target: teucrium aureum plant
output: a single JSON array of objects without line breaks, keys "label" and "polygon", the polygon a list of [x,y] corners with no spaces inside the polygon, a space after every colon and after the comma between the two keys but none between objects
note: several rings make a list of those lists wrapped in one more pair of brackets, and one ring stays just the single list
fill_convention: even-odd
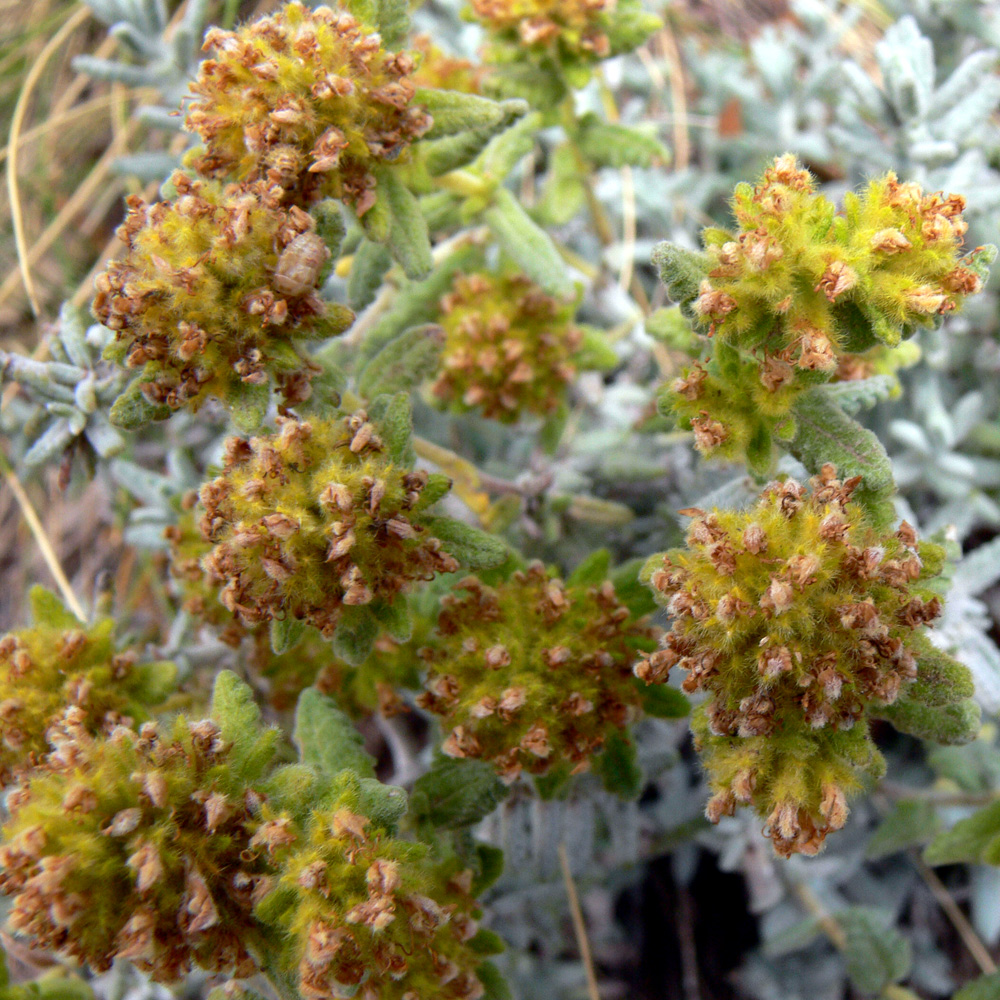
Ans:
[{"label": "teucrium aureum plant", "polygon": [[[965,248],[964,200],[885,173],[836,206],[790,153],[732,196],[733,229],[706,228],[700,252],[660,243],[652,258],[678,310],[645,316],[667,378],[656,390],[630,336],[639,312],[612,331],[588,325],[612,285],[568,244],[584,207],[604,248],[616,241],[594,188],[600,169],[649,168],[669,155],[650,131],[582,109],[585,85],[608,100],[602,62],[639,46],[660,24],[637,0],[469,0],[464,16],[482,26],[484,66],[452,57],[411,31],[404,0],[345,0],[329,7],[289,3],[229,30],[212,28],[180,117],[193,144],[153,201],[129,197],[120,253],[97,278],[93,328],[67,306],[44,362],[3,353],[3,371],[42,402],[30,422],[29,467],[80,449],[97,469],[155,419],[116,482],[150,456],[191,473],[163,480],[159,521],[171,579],[160,598],[176,617],[168,638],[147,621],[129,634],[106,613],[80,622],[47,591],[32,591],[33,624],[0,637],[0,777],[5,793],[0,872],[9,929],[30,944],[99,972],[125,958],[158,981],[175,982],[196,967],[240,980],[263,973],[283,1000],[499,1000],[509,994],[489,956],[503,949],[476,900],[500,874],[500,856],[470,829],[501,803],[613,792],[634,801],[645,788],[637,737],[645,720],[687,715],[710,791],[706,813],[712,822],[750,806],[778,855],[815,854],[847,820],[850,800],[885,772],[873,719],[937,744],[973,739],[980,723],[969,671],[927,638],[947,599],[946,549],[895,515],[892,465],[878,438],[842,408],[902,391],[893,373],[915,361],[914,333],[938,325],[982,289],[993,247]],[[587,463],[568,443],[581,423],[612,421],[600,374],[624,369],[649,391],[627,429],[674,420],[705,456],[747,465],[759,495],[743,508],[689,506],[683,544],[617,567],[572,521],[596,524],[623,557],[658,547],[612,531],[633,515],[623,503],[572,491]],[[375,712],[425,721],[411,732],[377,720],[395,755],[415,733],[435,749],[401,769],[412,792],[380,782],[354,721]],[[778,474],[782,450],[800,464],[794,477]],[[179,671],[152,653],[169,643]],[[621,447],[613,432],[590,451]]]},{"label": "teucrium aureum plant", "polygon": [[664,243],[655,252],[665,282],[707,334],[710,356],[663,390],[660,404],[691,424],[700,451],[744,459],[757,474],[773,470],[775,438],[815,473],[808,489],[791,478],[768,483],[755,506],[744,511],[692,510],[686,548],[649,560],[644,576],[674,619],[661,649],[636,667],[639,677],[660,683],[675,665],[686,671],[683,689],[711,693],[692,723],[713,792],[706,811],[713,823],[742,804],[755,807],[778,854],[814,853],[847,818],[847,797],[885,766],[868,734],[867,715],[888,718],[902,729],[944,743],[967,741],[976,733],[978,715],[968,668],[934,648],[922,630],[940,616],[944,549],[923,541],[905,521],[893,532],[891,470],[877,439],[845,414],[819,384],[836,376],[842,359],[900,339],[961,305],[963,297],[978,291],[995,248],[979,248],[961,258],[963,198],[925,193],[891,174],[871,182],[860,196],[849,194],[840,216],[790,155],[778,158],[755,187],[739,185],[732,204],[740,233],[708,229],[701,257]]}]

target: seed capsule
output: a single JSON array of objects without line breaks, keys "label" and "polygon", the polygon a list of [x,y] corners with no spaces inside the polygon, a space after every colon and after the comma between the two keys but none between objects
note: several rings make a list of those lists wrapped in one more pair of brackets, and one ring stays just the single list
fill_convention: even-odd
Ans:
[{"label": "seed capsule", "polygon": [[282,252],[279,258],[273,281],[274,287],[283,294],[291,296],[304,296],[315,289],[322,269],[330,257],[330,252],[321,238],[315,233],[307,232],[296,237]]}]

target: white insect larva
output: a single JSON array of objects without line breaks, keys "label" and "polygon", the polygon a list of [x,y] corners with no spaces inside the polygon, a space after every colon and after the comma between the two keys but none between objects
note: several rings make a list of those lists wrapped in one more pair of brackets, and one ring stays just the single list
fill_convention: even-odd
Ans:
[{"label": "white insect larva", "polygon": [[330,252],[321,238],[315,233],[308,232],[295,237],[280,254],[273,281],[274,286],[280,293],[290,296],[302,296],[314,291],[321,271],[330,256]]}]

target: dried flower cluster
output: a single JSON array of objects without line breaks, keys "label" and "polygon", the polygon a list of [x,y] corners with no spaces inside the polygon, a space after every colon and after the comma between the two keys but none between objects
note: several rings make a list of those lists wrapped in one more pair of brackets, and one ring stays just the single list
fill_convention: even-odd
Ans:
[{"label": "dried flower cluster", "polygon": [[481,273],[457,276],[450,292],[442,299],[440,322],[446,333],[439,375],[432,388],[435,395],[459,410],[478,409],[484,416],[511,423],[526,413],[545,415],[557,409],[576,373],[575,358],[583,342],[583,331],[572,323],[574,304],[550,296],[520,273],[500,277]]},{"label": "dried flower cluster", "polygon": [[92,738],[84,711],[73,707],[48,732],[53,749],[44,768],[6,798],[10,813],[0,848],[0,890],[13,896],[8,925],[38,946],[89,964],[96,972],[108,969],[116,958],[128,959],[158,980],[174,981],[195,965],[244,977],[257,971],[252,952],[264,939],[252,912],[255,892],[266,869],[266,859],[254,840],[260,798],[234,768],[218,726],[209,720],[193,723],[181,719],[162,733],[155,723],[145,723],[138,732],[120,725],[105,739]]},{"label": "dried flower cluster", "polygon": [[631,671],[640,647],[652,634],[618,599],[610,580],[597,587],[568,587],[550,575],[540,563],[533,563],[526,572],[516,571],[509,580],[490,588],[474,577],[465,578],[442,603],[437,636],[424,654],[429,666],[426,691],[418,700],[421,706],[441,716],[450,731],[442,749],[451,756],[489,760],[505,780],[513,780],[524,770],[536,775],[565,766],[575,772],[586,770],[610,734],[620,731],[635,717],[640,698]]},{"label": "dried flower cluster", "polygon": [[136,652],[116,650],[113,619],[103,619],[90,626],[81,625],[52,595],[38,587],[32,594],[36,623],[31,627],[17,630],[0,637],[0,787],[38,765],[48,750],[45,731],[70,707],[79,726],[94,734],[110,730],[118,724],[146,720],[149,707],[162,701],[173,684],[175,670],[167,663],[139,663]]},{"label": "dried flower cluster", "polygon": [[958,257],[967,226],[961,215],[965,201],[958,195],[924,194],[916,183],[900,183],[892,173],[869,183],[862,195],[847,194],[843,214],[838,215],[833,204],[815,190],[814,179],[788,154],[774,161],[756,186],[738,184],[731,207],[740,231],[704,230],[708,272],[691,307],[713,341],[712,360],[694,365],[672,384],[666,403],[693,428],[700,451],[741,458],[752,440],[776,432],[780,438],[795,432],[788,414],[799,392],[851,369],[855,357],[879,345],[895,346],[919,325],[930,325],[980,289],[978,251]]},{"label": "dried flower cluster", "polygon": [[855,346],[841,343],[849,326],[848,305],[861,309],[872,326],[872,342],[895,344],[912,326],[928,324],[933,317],[958,308],[965,296],[979,291],[981,280],[957,255],[968,227],[961,214],[966,202],[959,195],[924,194],[916,183],[900,183],[892,172],[870,183],[861,195],[847,194],[844,215],[837,216],[833,204],[816,192],[813,177],[786,154],[765,171],[758,185],[738,184],[731,207],[740,233],[709,228],[702,234],[713,264],[694,309],[710,327],[713,335],[740,347],[785,351],[785,360],[805,370],[833,368],[837,351]]},{"label": "dried flower cluster", "polygon": [[473,94],[480,94],[482,87],[482,82],[488,73],[488,69],[469,60],[448,54],[436,45],[429,34],[423,33],[412,37],[413,52],[419,56],[417,67],[410,78],[417,87],[427,87]]},{"label": "dried flower cluster", "polygon": [[[301,692],[312,684],[326,694],[334,695],[340,708],[353,717],[361,717],[377,710],[387,716],[403,710],[398,690],[419,688],[418,662],[412,651],[413,643],[401,644],[385,634],[379,637],[371,654],[361,665],[348,664],[339,658],[325,639],[316,630],[307,630],[292,649],[275,654],[265,624],[246,625],[220,601],[222,582],[205,570],[202,563],[213,547],[199,531],[193,509],[196,495],[176,523],[164,531],[170,546],[170,570],[183,610],[210,627],[224,643],[241,651],[244,665],[273,708],[281,712],[293,709]],[[414,640],[430,631],[430,623],[423,617],[414,618]]]},{"label": "dried flower cluster", "polygon": [[658,19],[644,12],[637,0],[471,0],[471,12],[494,36],[497,42],[513,51],[519,48],[550,57],[565,69],[587,66],[636,47],[661,24]]},{"label": "dried flower cluster", "polygon": [[[675,619],[661,649],[637,665],[636,674],[648,682],[662,682],[675,665],[686,671],[684,691],[708,690],[702,749],[715,793],[707,809],[711,820],[749,802],[764,817],[775,848],[782,854],[818,851],[827,832],[842,825],[847,812],[843,772],[852,770],[840,760],[839,744],[865,744],[863,714],[870,705],[890,705],[918,675],[919,631],[939,615],[942,603],[930,585],[945,558],[941,547],[918,540],[907,523],[883,538],[865,523],[861,508],[850,500],[859,480],[839,481],[829,464],[811,482],[811,493],[791,479],[769,485],[755,506],[745,511],[692,511],[686,549],[668,551],[648,578],[655,594]],[[818,754],[826,770],[842,777],[811,781],[805,763]],[[855,724],[862,736],[844,736]]]},{"label": "dried flower cluster", "polygon": [[362,1000],[417,1000],[424,997],[445,1000],[477,1000],[485,993],[475,971],[483,959],[470,943],[476,934],[479,912],[471,894],[472,874],[457,864],[436,861],[425,846],[396,839],[378,820],[366,814],[355,777],[340,775],[341,792],[331,806],[314,812],[301,832],[286,815],[275,817],[261,827],[256,839],[271,851],[280,870],[272,898],[264,898],[258,911],[286,929],[301,995],[308,1000],[347,996]]},{"label": "dried flower cluster", "polygon": [[339,420],[307,422],[281,417],[277,434],[229,441],[223,474],[201,488],[201,530],[214,547],[202,562],[213,583],[222,584],[221,600],[247,627],[285,616],[306,621],[329,637],[334,633],[344,607],[391,601],[413,582],[458,569],[458,562],[445,552],[427,526],[425,511],[445,493],[451,483],[443,476],[406,470],[395,457],[363,410]]},{"label": "dried flower cluster", "polygon": [[200,136],[205,147],[189,164],[204,176],[241,180],[261,179],[278,188],[291,203],[305,205],[330,196],[348,203],[360,217],[376,203],[378,171],[406,161],[408,146],[431,128],[432,118],[414,99],[416,89],[410,77],[416,65],[408,53],[387,53],[380,38],[344,9],[289,3],[272,15],[253,21],[234,31],[210,30],[204,48],[214,50],[214,57],[205,61],[191,89],[196,96],[186,110],[186,127]]},{"label": "dried flower cluster", "polygon": [[318,293],[319,268],[304,280],[301,271],[294,271],[289,255],[307,239],[315,241],[320,265],[331,255],[315,232],[316,221],[300,208],[283,209],[263,182],[224,186],[176,172],[172,177],[176,198],[149,206],[136,196],[129,199],[129,213],[118,233],[128,247],[126,255],[97,278],[94,312],[117,336],[117,353],[130,368],[141,368],[140,387],[148,401],[171,408],[197,407],[210,395],[233,404],[246,390],[274,383],[289,404],[308,398],[316,367],[295,345],[296,340],[329,338],[345,330],[354,317],[348,308],[321,300]]}]

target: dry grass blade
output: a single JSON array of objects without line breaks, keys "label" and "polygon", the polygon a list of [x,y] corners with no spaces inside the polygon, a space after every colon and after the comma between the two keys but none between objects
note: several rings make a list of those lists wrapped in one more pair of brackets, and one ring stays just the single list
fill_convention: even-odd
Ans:
[{"label": "dry grass blade", "polygon": [[939,906],[951,922],[966,948],[983,974],[991,974],[997,972],[998,968],[987,948],[936,873],[914,852],[910,852],[913,862],[921,877],[927,885]]},{"label": "dry grass blade", "polygon": [[589,1000],[601,1000],[586,928],[578,896],[571,872],[565,844],[561,841],[558,846],[558,857],[567,893],[575,935],[586,975]]},{"label": "dry grass blade", "polygon": [[89,8],[81,6],[50,39],[32,66],[25,80],[14,109],[8,140],[7,183],[11,205],[11,212],[15,243],[21,279],[35,318],[40,316],[40,305],[31,275],[31,265],[26,244],[23,216],[17,173],[17,156],[21,132],[30,99],[50,58],[65,42],[91,15]]},{"label": "dry grass blade", "polygon": [[61,593],[66,604],[81,622],[86,622],[86,615],[63,569],[49,537],[17,475],[10,466],[5,456],[0,455],[0,467],[29,527],[43,557]]}]

